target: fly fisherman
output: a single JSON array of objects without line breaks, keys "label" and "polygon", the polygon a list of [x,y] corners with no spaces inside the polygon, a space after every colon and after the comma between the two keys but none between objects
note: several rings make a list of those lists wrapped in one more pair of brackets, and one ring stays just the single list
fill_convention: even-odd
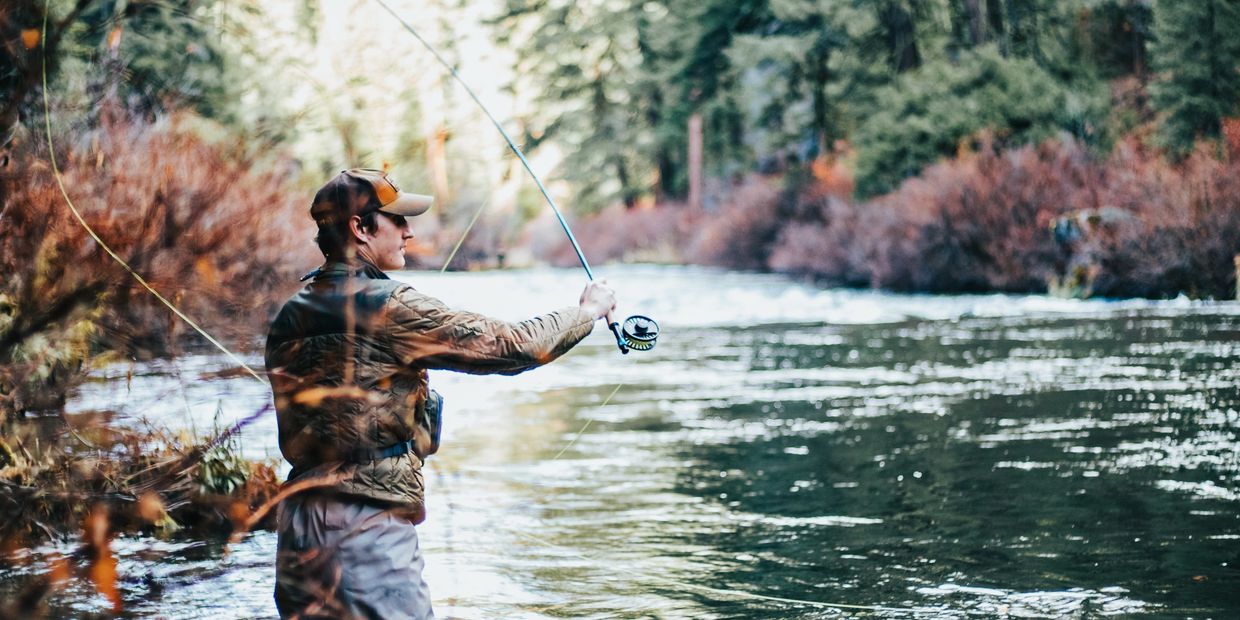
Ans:
[{"label": "fly fisherman", "polygon": [[318,190],[310,211],[318,226],[317,242],[327,261],[307,278],[311,281],[282,307],[268,333],[266,360],[277,410],[280,450],[292,467],[288,484],[307,487],[279,504],[275,598],[281,618],[432,618],[433,614],[415,528],[425,517],[422,465],[438,448],[442,400],[428,385],[428,369],[443,369],[480,374],[517,374],[557,359],[589,334],[596,319],[607,317],[615,307],[614,292],[597,281],[587,285],[577,305],[514,324],[454,309],[383,273],[404,266],[404,244],[412,236],[406,219],[427,212],[432,198],[400,191],[384,171],[357,169],[341,173]]}]

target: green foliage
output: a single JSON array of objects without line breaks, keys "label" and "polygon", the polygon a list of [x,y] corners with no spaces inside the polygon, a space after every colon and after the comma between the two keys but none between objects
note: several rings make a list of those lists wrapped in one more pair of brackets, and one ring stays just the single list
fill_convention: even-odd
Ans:
[{"label": "green foliage", "polygon": [[1068,41],[1068,61],[1089,69],[1106,78],[1113,78],[1134,75],[1140,80],[1144,80],[1147,72],[1147,49],[1153,23],[1152,0],[1081,0],[1082,6]]},{"label": "green foliage", "polygon": [[991,131],[1001,146],[1034,143],[1063,131],[1087,142],[1096,142],[1106,95],[1088,87],[1072,89],[1030,60],[1002,58],[994,47],[962,55],[957,63],[938,61],[902,76],[894,86],[881,90],[878,99],[882,106],[857,130],[857,192],[865,197],[894,189],[900,181],[942,157],[952,155],[980,132]]},{"label": "green foliage", "polygon": [[49,91],[58,124],[96,124],[106,112],[129,111],[151,116],[188,108],[258,142],[284,139],[287,134],[271,122],[272,108],[278,107],[267,79],[272,71],[253,67],[255,58],[267,63],[279,59],[260,46],[269,45],[259,33],[251,30],[265,24],[256,0],[54,0],[47,9],[47,36],[42,36],[45,3],[41,0],[15,0],[0,7],[0,126],[7,130],[18,120],[28,128],[37,128],[42,113],[43,53],[46,48]]},{"label": "green foliage", "polygon": [[499,20],[501,42],[524,40],[519,51],[518,73],[537,89],[535,113],[528,120],[529,146],[553,139],[567,151],[562,176],[578,190],[577,204],[592,211],[618,199],[630,206],[645,195],[681,197],[687,190],[686,153],[688,119],[695,113],[704,117],[705,150],[715,155],[713,168],[718,174],[731,170],[730,162],[746,159],[744,106],[728,52],[737,34],[754,31],[766,22],[766,0],[729,1],[717,0],[687,5],[658,1],[625,1],[612,3],[533,2],[511,0]]},{"label": "green foliage", "polygon": [[228,440],[212,448],[203,455],[195,476],[198,493],[205,495],[230,495],[243,487],[251,474],[251,463],[241,456],[235,441]]},{"label": "green foliage", "polygon": [[54,77],[60,70],[65,32],[90,1],[78,0],[72,3],[59,1],[53,3],[37,0],[7,0],[0,4],[0,148],[7,147],[12,141],[18,121],[31,116],[33,109],[32,94],[40,87],[44,74]]},{"label": "green foliage", "polygon": [[231,11],[252,12],[257,9],[249,2],[234,3],[230,7],[221,0],[183,0],[179,2],[146,2],[127,0],[109,0],[92,3],[70,30],[74,43],[71,53],[92,62],[96,70],[92,85],[100,96],[113,95],[130,107],[141,111],[161,111],[171,108],[191,107],[206,117],[227,120],[232,113],[241,92],[242,83],[235,71],[230,43],[250,36]]},{"label": "green foliage", "polygon": [[1156,68],[1162,77],[1152,88],[1154,106],[1164,115],[1160,142],[1175,156],[1188,154],[1197,138],[1220,136],[1221,118],[1237,114],[1240,109],[1240,4],[1230,0],[1195,0],[1191,2],[1160,0],[1155,4],[1154,21],[1155,42],[1153,48]]},{"label": "green foliage", "polygon": [[774,0],[771,4],[771,28],[763,33],[739,35],[728,51],[729,58],[742,76],[751,142],[760,161],[785,160],[808,161],[827,151],[832,141],[847,137],[843,93],[870,77],[869,66],[855,48],[880,27],[874,13],[843,3],[820,3],[795,0]]},{"label": "green foliage", "polygon": [[[961,140],[989,128],[1005,143],[1026,143],[1064,130],[1091,144],[1107,141],[1098,128],[1126,126],[1106,116],[1106,80],[1135,74],[1143,84],[1152,11],[1147,0],[785,0],[707,1],[685,5],[658,0],[649,2],[581,3],[510,0],[500,20],[502,41],[525,41],[518,49],[520,73],[540,92],[531,119],[531,147],[545,140],[558,141],[568,152],[561,171],[594,209],[609,201],[653,194],[656,198],[683,196],[686,184],[687,121],[695,113],[703,116],[707,174],[734,177],[757,162],[760,170],[780,170],[834,154],[839,145],[853,143],[861,153],[862,192],[885,191],[941,156],[953,154]],[[899,140],[914,137],[922,142],[900,145]],[[1140,93],[1129,101],[1141,106],[1145,98]]]},{"label": "green foliage", "polygon": [[689,118],[696,113],[703,117],[703,149],[713,156],[706,168],[719,176],[732,172],[734,163],[743,163],[748,157],[743,145],[749,129],[743,111],[747,95],[728,52],[740,36],[757,31],[770,25],[772,1],[767,0],[712,0],[684,6],[668,2],[668,18],[651,24],[653,54],[647,68],[665,85],[664,97],[659,102],[656,125],[658,140],[659,176],[659,194],[679,198],[688,192],[687,150]]},{"label": "green foliage", "polygon": [[561,175],[579,189],[576,203],[590,211],[618,199],[633,202],[642,192],[642,182],[653,175],[654,137],[648,113],[654,86],[642,69],[644,60],[643,39],[651,14],[666,10],[660,4],[629,1],[610,3],[532,3],[521,0],[510,0],[497,23],[502,26],[501,41],[510,42],[528,30],[528,37],[518,50],[522,59],[516,69],[538,89],[534,97],[538,112],[527,120],[527,147],[553,138],[563,147],[568,164]]}]

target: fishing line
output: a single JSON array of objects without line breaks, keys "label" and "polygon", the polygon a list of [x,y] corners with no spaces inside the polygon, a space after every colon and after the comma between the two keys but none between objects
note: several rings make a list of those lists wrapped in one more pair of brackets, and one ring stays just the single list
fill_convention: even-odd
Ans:
[{"label": "fishing line", "polygon": [[[56,151],[52,138],[51,101],[47,94],[47,19],[51,11],[50,0],[45,0],[43,7],[43,18],[41,42],[43,117],[47,141],[47,151],[61,196],[76,220],[103,250],[146,290],[195,331],[244,370],[259,383],[268,384],[249,365],[205,330],[156,290],[100,237],[73,204],[73,200],[68,194],[56,158]],[[533,178],[542,194],[554,211],[573,245],[574,249],[592,281],[595,277],[590,271],[589,264],[564,220],[551,196],[536,175],[518,146],[514,143],[503,127],[449,63],[426,41],[382,0],[374,0],[394,17],[427,48],[438,61],[444,65],[465,89],[500,132],[523,165]],[[868,605],[853,605],[787,598],[752,593],[748,591],[713,588],[651,574],[641,573],[619,567],[614,568],[620,572],[647,579],[653,579],[679,587],[706,591],[710,593],[737,596],[744,598],[773,601],[777,603],[817,606],[821,608],[875,611],[899,611],[899,613],[944,613],[945,610],[925,608],[892,608],[892,606]],[[289,495],[291,491],[301,491],[300,487],[294,485],[288,487],[252,515],[240,532],[246,532],[281,498]],[[514,532],[518,536],[532,540],[589,562],[594,560],[527,533],[523,532]],[[264,407],[235,425],[224,434],[231,434],[269,410],[269,407]],[[588,419],[581,431],[556,456],[556,460],[583,434],[592,421]],[[465,230],[466,235],[482,213],[481,207]],[[621,386],[617,386],[603,404],[608,403]],[[453,251],[453,256],[464,240],[464,236]],[[207,445],[216,445],[218,437]],[[325,481],[314,481],[321,485]]]},{"label": "fishing line", "polygon": [[[574,436],[572,440],[561,449],[551,460],[554,461],[559,459],[582,435],[592,422],[594,418],[589,418],[579,432]],[[606,406],[623,385],[623,383],[617,385],[602,403],[597,407],[601,408]]]},{"label": "fishing line", "polygon": [[[562,214],[539,177],[534,171],[522,152],[498,120],[448,61],[405,20],[383,0],[374,0],[427,49],[437,61],[447,69],[450,74],[479,107],[496,128],[533,179],[560,223],[589,279],[595,280],[589,264]],[[925,608],[910,608],[832,603],[763,595],[743,591],[719,589],[636,572],[621,568],[615,570],[645,578],[652,578],[673,585],[725,595],[792,604],[844,610],[877,611],[888,611],[906,613],[943,613],[948,610]],[[643,315],[626,318],[623,334],[619,324],[613,323],[609,325],[615,335],[621,351],[627,353],[633,340],[639,345],[630,348],[643,351],[653,348],[659,331],[657,323]],[[594,564],[590,558],[559,547],[532,535],[514,531],[518,535],[562,551]],[[558,459],[585,431],[591,423],[591,418],[571,441],[552,460]],[[622,385],[617,385],[603,405],[607,404]],[[474,222],[481,213],[481,209],[474,215]],[[463,235],[456,248],[465,240]]]},{"label": "fishing line", "polygon": [[[437,61],[445,67],[498,130],[510,148],[518,157],[522,164],[532,177],[546,200],[556,214],[560,214],[559,209],[538,176],[534,171],[520,148],[511,138],[498,120],[483,103],[470,86],[460,76],[455,67],[450,63],[406,21],[383,0],[374,0],[391,15],[431,53]],[[578,251],[578,256],[592,281],[593,277],[583,255]],[[560,220],[564,227],[566,233],[576,246],[575,239],[561,216]]]},{"label": "fishing line", "polygon": [[[592,270],[580,246],[563,215],[540,178],[529,163],[522,150],[513,140],[499,121],[448,61],[406,21],[383,0],[374,0],[382,7],[429,51],[440,64],[442,64],[493,124],[513,152],[533,179],[565,233],[590,281],[595,280]],[[647,351],[653,347],[659,331],[657,323],[648,317],[641,316],[629,317],[624,323],[612,322],[608,315],[608,326],[615,337],[617,345],[622,354],[626,354],[632,349]],[[634,335],[629,332],[630,324],[641,330]],[[635,347],[630,344],[633,339],[638,340],[641,345]]]},{"label": "fishing line", "polygon": [[483,202],[474,214],[458,241],[441,267],[440,274],[445,273],[456,254],[462,246],[467,236],[483,212],[489,204],[489,200]]},{"label": "fishing line", "polygon": [[[44,107],[45,133],[48,149],[49,161],[60,192],[75,219],[102,249],[146,290],[173,313],[240,367],[256,381],[265,386],[267,382],[237,355],[211,335],[158,291],[102,239],[87,222],[68,194],[56,156],[51,127],[50,99],[48,93],[47,68],[47,25],[50,13],[50,0],[45,0],[44,12],[40,38],[42,96]],[[196,465],[209,451],[234,435],[272,409],[272,405],[268,403],[255,412],[246,416],[206,443],[203,449],[194,457],[192,450],[181,470],[182,473]],[[76,436],[76,432],[70,427],[71,432]]]}]

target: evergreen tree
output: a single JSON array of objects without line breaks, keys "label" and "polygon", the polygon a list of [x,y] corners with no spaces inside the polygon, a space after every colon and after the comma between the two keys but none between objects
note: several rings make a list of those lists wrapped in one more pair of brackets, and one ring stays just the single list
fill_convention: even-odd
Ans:
[{"label": "evergreen tree", "polygon": [[44,3],[21,0],[0,7],[0,67],[0,124],[7,130],[19,115],[28,118],[43,107],[30,96],[42,82],[42,50],[47,46],[49,81],[67,107],[89,117],[97,113],[101,100],[108,99],[140,113],[156,113],[168,107],[191,107],[206,117],[235,124],[245,80],[234,64],[239,55],[250,52],[246,45],[255,38],[246,25],[259,10],[252,0],[182,0],[178,2],[141,2],[121,0],[59,0],[50,7],[47,42],[40,40]]},{"label": "evergreen tree", "polygon": [[[781,167],[787,162],[807,163],[820,154],[825,154],[835,140],[846,138],[849,129],[842,98],[852,87],[874,81],[873,75],[889,62],[894,69],[919,59],[911,40],[890,44],[896,37],[890,37],[875,13],[886,13],[891,3],[884,1],[878,11],[868,11],[843,3],[829,3],[812,0],[771,0],[769,22],[759,33],[738,35],[728,54],[743,83],[743,104],[748,111],[747,136],[764,168]],[[858,49],[867,37],[875,46],[880,59],[874,62]]]},{"label": "evergreen tree", "polygon": [[1159,0],[1154,9],[1153,63],[1161,78],[1152,86],[1153,103],[1163,116],[1161,141],[1175,157],[1186,154],[1198,138],[1219,136],[1222,119],[1240,112],[1240,3],[1233,0],[1195,0],[1191,2]]},{"label": "evergreen tree", "polygon": [[[41,106],[32,106],[31,95],[39,88],[45,67],[49,78],[55,78],[61,67],[61,49],[65,41],[66,32],[74,25],[81,13],[89,7],[91,0],[75,0],[72,4],[57,1],[53,7],[37,0],[6,0],[0,7],[0,150],[8,146],[17,123]],[[43,24],[47,22],[45,40]],[[43,55],[46,50],[46,62]]]},{"label": "evergreen tree", "polygon": [[1080,0],[1082,5],[1077,17],[1077,24],[1070,41],[1072,62],[1078,65],[1092,65],[1102,77],[1112,78],[1133,75],[1143,83],[1147,74],[1147,45],[1151,36],[1152,20],[1152,0]]},{"label": "evergreen tree", "polygon": [[655,129],[659,162],[659,194],[679,197],[687,194],[688,178],[687,164],[688,122],[693,113],[702,115],[704,150],[708,155],[705,167],[716,175],[726,175],[748,161],[744,143],[746,129],[742,104],[744,93],[740,86],[730,50],[738,36],[766,27],[769,23],[768,0],[709,0],[697,4],[679,5],[657,26],[655,42],[662,42],[659,52],[646,67],[669,86]]},{"label": "evergreen tree", "polygon": [[234,58],[228,44],[252,38],[239,14],[258,12],[257,6],[247,1],[226,4],[219,0],[184,0],[180,2],[132,2],[124,0],[105,0],[92,3],[74,27],[75,53],[97,68],[89,78],[100,95],[113,96],[130,108],[144,112],[160,111],[167,107],[191,107],[209,118],[231,121],[241,85],[233,66]]},{"label": "evergreen tree", "polygon": [[993,46],[960,56],[958,63],[939,61],[903,76],[891,87],[884,90],[879,98],[885,104],[860,126],[854,138],[857,149],[857,192],[862,195],[875,195],[894,189],[900,181],[919,172],[938,159],[957,153],[962,143],[986,129],[994,134],[998,147],[1037,142],[1063,130],[1088,141],[1103,114],[1105,94],[1099,91],[1076,91],[1028,59],[1004,59]]},{"label": "evergreen tree", "polygon": [[891,67],[895,72],[900,73],[917,68],[922,64],[922,54],[919,47],[916,25],[916,20],[925,5],[919,2],[906,0],[879,0],[874,3],[879,27],[877,31]]},{"label": "evergreen tree", "polygon": [[577,189],[577,205],[590,211],[618,199],[630,205],[650,189],[649,180],[654,178],[652,133],[647,122],[652,84],[644,73],[643,50],[640,40],[651,20],[660,18],[665,10],[661,4],[628,0],[613,3],[549,2],[508,1],[505,13],[495,20],[502,43],[511,43],[526,34],[524,43],[518,47],[517,73],[538,92],[536,112],[525,121],[527,150],[536,148],[540,142],[554,138],[565,152],[560,175]]},{"label": "evergreen tree", "polygon": [[683,197],[686,188],[687,126],[691,114],[703,117],[707,172],[731,177],[759,161],[761,169],[803,165],[845,139],[857,146],[859,183],[864,192],[885,191],[983,129],[995,132],[1001,144],[1028,142],[1065,130],[1092,143],[1103,142],[1105,92],[1099,78],[1142,72],[1149,0],[707,0],[686,5],[663,0],[569,3],[562,0],[509,0],[507,19],[533,20],[536,24],[521,51],[526,77],[542,88],[529,142],[553,138],[568,147],[563,176],[596,195],[593,203],[654,193],[656,197]]}]

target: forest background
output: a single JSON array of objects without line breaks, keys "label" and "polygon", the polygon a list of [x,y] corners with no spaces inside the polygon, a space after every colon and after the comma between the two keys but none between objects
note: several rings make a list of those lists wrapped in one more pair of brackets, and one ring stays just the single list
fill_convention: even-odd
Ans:
[{"label": "forest background", "polygon": [[[833,285],[934,293],[1015,292],[1072,296],[1234,298],[1240,255],[1240,3],[1229,0],[707,0],[684,4],[659,0],[446,0],[393,3],[469,82],[547,177],[592,262],[656,261],[782,272]],[[98,365],[174,354],[204,343],[88,236],[69,210],[70,201],[120,258],[189,316],[242,353],[257,351],[271,314],[319,259],[307,206],[314,189],[343,167],[387,167],[406,190],[434,192],[437,207],[416,221],[415,262],[438,270],[459,241],[450,269],[576,262],[539,193],[488,121],[424,48],[370,0],[8,0],[0,6],[0,333],[0,421],[61,407],[67,391]],[[18,427],[7,426],[0,440],[0,493],[48,523],[77,523],[84,506],[47,495],[48,486],[97,488],[138,497],[155,464],[201,458],[191,439],[142,456],[145,443],[121,436],[92,438],[128,454],[129,479],[79,467],[67,478],[63,455],[30,453]],[[221,455],[212,474],[184,487],[235,495],[255,473]],[[40,531],[37,521],[10,519],[5,547]]]},{"label": "forest background", "polygon": [[[1235,298],[1240,246],[1240,6],[1233,1],[1071,0],[710,0],[688,4],[655,0],[453,0],[395,5],[476,90],[552,184],[592,262],[647,260],[782,272],[836,285],[941,293],[1049,293],[1061,295]],[[88,359],[164,355],[185,340],[186,329],[82,231],[66,208],[70,199],[133,270],[229,341],[249,350],[276,306],[318,259],[306,206],[314,187],[345,166],[387,167],[406,189],[435,193],[433,215],[415,219],[414,263],[437,269],[460,242],[451,269],[576,262],[540,195],[483,114],[431,55],[375,2],[308,0],[14,0],[0,6],[0,261],[9,277],[0,288],[0,408],[8,413],[55,406]],[[52,169],[53,147],[66,183],[63,197]]]},{"label": "forest background", "polygon": [[[834,285],[926,292],[1043,292],[1069,296],[1234,298],[1240,260],[1240,4],[1224,0],[718,0],[687,4],[649,0],[445,1],[395,5],[475,89],[550,181],[590,259],[690,263],[787,273]],[[9,276],[0,288],[0,412],[53,408],[91,360],[168,354],[189,332],[85,233],[66,208],[72,199],[106,242],[167,297],[234,345],[251,351],[272,312],[318,259],[306,205],[315,188],[341,168],[386,167],[407,189],[435,193],[437,207],[416,223],[415,265],[438,269],[458,244],[450,269],[576,262],[537,190],[491,124],[434,58],[377,3],[364,0],[15,0],[0,6],[0,264]],[[52,146],[59,156],[66,195],[52,173]]]}]

